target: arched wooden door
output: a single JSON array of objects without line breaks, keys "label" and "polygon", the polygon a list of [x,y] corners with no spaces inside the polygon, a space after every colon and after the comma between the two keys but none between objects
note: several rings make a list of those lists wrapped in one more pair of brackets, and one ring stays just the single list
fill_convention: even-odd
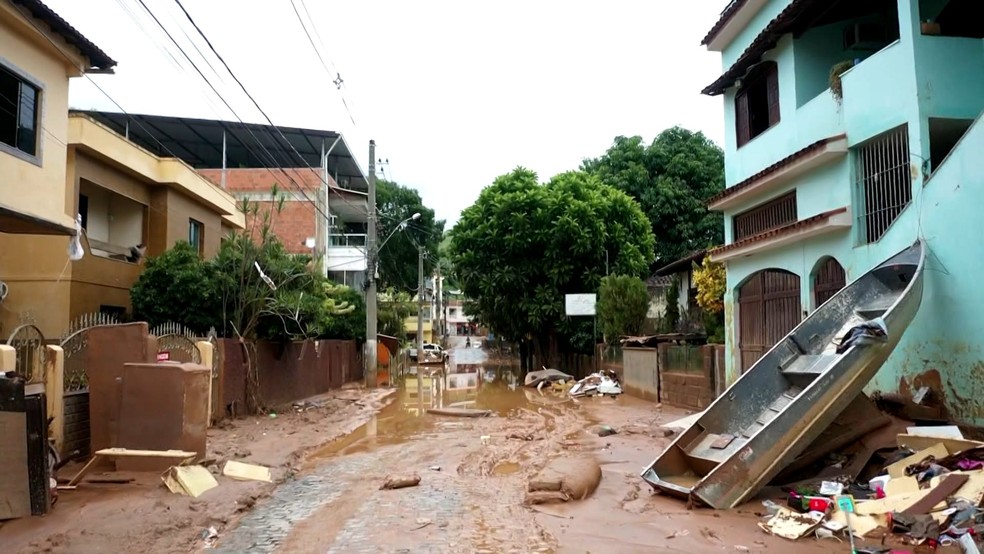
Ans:
[{"label": "arched wooden door", "polygon": [[746,371],[765,353],[780,340],[801,321],[800,280],[797,275],[783,270],[769,269],[757,272],[740,287],[738,295],[739,313],[739,345],[742,372]]},{"label": "arched wooden door", "polygon": [[844,269],[838,261],[832,257],[828,257],[820,265],[814,275],[814,309],[817,308],[846,286],[846,274]]}]

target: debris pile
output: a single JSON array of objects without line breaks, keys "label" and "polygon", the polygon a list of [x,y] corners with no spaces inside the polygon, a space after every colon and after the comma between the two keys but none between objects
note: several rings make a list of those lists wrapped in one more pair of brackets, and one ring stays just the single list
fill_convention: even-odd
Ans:
[{"label": "debris pile", "polygon": [[570,389],[569,393],[571,397],[593,396],[597,395],[604,396],[616,396],[622,394],[622,389],[617,375],[611,368],[600,372],[593,373],[587,377],[579,381]]},{"label": "debris pile", "polygon": [[979,554],[984,541],[984,443],[965,440],[955,426],[909,427],[906,433],[897,435],[897,447],[877,452],[868,467],[853,475],[850,471],[837,474],[844,464],[835,464],[824,471],[825,477],[781,487],[785,496],[782,503],[770,500],[763,501],[767,514],[759,526],[768,533],[795,541],[811,535],[820,540],[850,543],[855,552],[946,552]]}]

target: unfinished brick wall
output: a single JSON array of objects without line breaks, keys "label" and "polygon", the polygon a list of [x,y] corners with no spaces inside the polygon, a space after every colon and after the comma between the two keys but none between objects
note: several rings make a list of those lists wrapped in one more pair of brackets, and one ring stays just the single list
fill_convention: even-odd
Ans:
[{"label": "unfinished brick wall", "polygon": [[[282,172],[263,168],[239,168],[226,170],[225,190],[238,198],[244,194],[261,195],[252,201],[259,207],[257,216],[247,215],[247,228],[252,230],[255,239],[259,231],[259,225],[254,224],[253,217],[259,217],[268,213],[272,213],[272,230],[290,253],[310,254],[312,250],[305,245],[305,240],[316,235],[316,201],[319,187],[322,182],[320,172],[312,169],[302,168],[284,169],[290,179]],[[271,193],[274,185],[287,197],[280,212],[276,213],[274,201],[263,199]],[[221,187],[222,169],[202,169],[198,172]],[[334,184],[333,180],[328,176],[329,183]]]},{"label": "unfinished brick wall", "polygon": [[717,345],[692,346],[665,343],[658,346],[660,375],[660,401],[678,407],[696,410],[703,410],[716,398],[715,371],[717,361],[724,358],[716,352],[724,347]]}]

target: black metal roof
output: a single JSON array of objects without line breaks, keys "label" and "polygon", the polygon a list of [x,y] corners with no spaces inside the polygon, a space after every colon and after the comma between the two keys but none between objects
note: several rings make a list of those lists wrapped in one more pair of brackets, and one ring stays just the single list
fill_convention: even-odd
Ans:
[{"label": "black metal roof", "polygon": [[26,9],[30,16],[48,25],[52,31],[60,36],[68,43],[78,49],[80,53],[88,59],[92,69],[106,71],[117,65],[115,61],[49,7],[38,0],[10,0],[15,5],[19,5]]},{"label": "black metal roof", "polygon": [[328,159],[328,170],[341,187],[356,190],[367,190],[368,186],[366,176],[339,132],[330,131],[179,117],[84,110],[72,110],[93,118],[158,156],[179,158],[197,169],[221,169],[223,165],[223,136],[225,136],[226,167],[230,169],[241,168],[287,168],[320,167],[322,148],[331,150]]}]

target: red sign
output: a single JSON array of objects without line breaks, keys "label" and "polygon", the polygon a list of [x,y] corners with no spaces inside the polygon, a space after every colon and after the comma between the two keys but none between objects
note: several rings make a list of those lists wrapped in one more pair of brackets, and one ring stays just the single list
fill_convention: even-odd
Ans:
[{"label": "red sign", "polygon": [[169,351],[166,351],[162,352],[158,352],[157,357],[157,361],[160,362],[165,361],[169,361],[170,359],[170,353]]}]

